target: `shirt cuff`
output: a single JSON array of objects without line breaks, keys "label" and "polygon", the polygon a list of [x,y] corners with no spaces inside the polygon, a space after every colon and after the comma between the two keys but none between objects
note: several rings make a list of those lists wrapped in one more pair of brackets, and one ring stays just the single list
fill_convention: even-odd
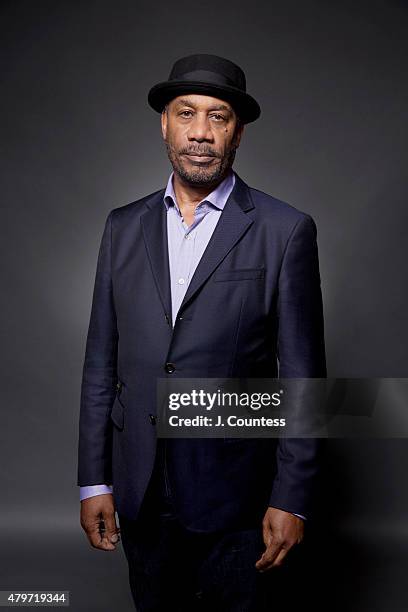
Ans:
[{"label": "shirt cuff", "polygon": [[80,502],[84,499],[98,495],[105,494],[112,494],[113,490],[112,485],[98,484],[100,485],[80,486]]}]

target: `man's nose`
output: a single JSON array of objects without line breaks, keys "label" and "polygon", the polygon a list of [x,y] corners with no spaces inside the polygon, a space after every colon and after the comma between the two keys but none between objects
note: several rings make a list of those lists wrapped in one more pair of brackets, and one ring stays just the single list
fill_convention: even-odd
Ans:
[{"label": "man's nose", "polygon": [[191,123],[188,132],[188,136],[189,140],[195,140],[199,141],[208,140],[210,141],[213,140],[213,136],[209,120],[206,118],[197,116]]}]

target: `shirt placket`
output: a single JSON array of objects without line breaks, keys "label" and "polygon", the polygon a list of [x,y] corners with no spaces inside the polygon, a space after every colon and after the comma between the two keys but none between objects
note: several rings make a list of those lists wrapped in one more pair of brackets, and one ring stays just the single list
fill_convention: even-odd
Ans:
[{"label": "shirt placket", "polygon": [[[173,276],[174,279],[172,289],[176,297],[175,301],[177,305],[177,312],[182,302],[191,278],[192,263],[194,256],[196,229],[199,219],[196,218],[190,228],[183,220],[178,212],[178,224],[181,234],[181,238],[176,258],[174,263],[175,269]],[[175,313],[174,319],[176,319],[177,313]]]},{"label": "shirt placket", "polygon": [[[194,253],[195,232],[194,228],[196,224],[195,222],[189,227],[184,221],[178,211],[174,209],[175,220],[181,233],[181,238],[175,261],[173,263],[175,266],[175,273],[171,275],[174,279],[172,289],[176,296],[176,302],[179,308],[183,299],[190,280],[191,266]],[[167,457],[167,442],[164,438],[163,443],[163,455],[164,475],[165,497],[171,498],[171,491],[168,474]]]}]

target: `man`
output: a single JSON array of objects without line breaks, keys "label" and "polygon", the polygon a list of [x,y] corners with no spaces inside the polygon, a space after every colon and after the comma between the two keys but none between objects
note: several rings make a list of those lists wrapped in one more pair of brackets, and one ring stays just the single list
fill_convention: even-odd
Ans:
[{"label": "man", "polygon": [[[304,521],[310,514],[318,463],[318,439],[158,439],[156,432],[156,383],[158,378],[229,377],[313,378],[326,376],[322,305],[315,222],[309,215],[248,185],[231,169],[245,125],[260,117],[259,104],[247,93],[244,71],[228,59],[200,53],[177,60],[167,81],[155,85],[148,94],[149,104],[161,114],[162,134],[173,169],[166,188],[111,211],[107,218],[99,254],[83,372],[79,436],[78,484],[81,488],[81,523],[93,547],[114,551],[120,533],[128,562],[131,589],[137,610],[204,610],[243,611],[269,609],[267,594],[274,568],[281,565],[289,550],[304,539]],[[120,529],[114,520],[117,509]]]}]

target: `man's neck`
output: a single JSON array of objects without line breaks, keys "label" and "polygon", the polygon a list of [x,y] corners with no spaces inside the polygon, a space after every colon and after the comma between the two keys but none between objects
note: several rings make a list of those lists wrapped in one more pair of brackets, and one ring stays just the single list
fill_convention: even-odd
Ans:
[{"label": "man's neck", "polygon": [[231,170],[229,168],[222,177],[213,183],[202,186],[198,186],[192,185],[186,182],[175,172],[173,174],[173,187],[178,204],[180,209],[185,208],[191,209],[194,212],[195,207],[222,182]]}]

